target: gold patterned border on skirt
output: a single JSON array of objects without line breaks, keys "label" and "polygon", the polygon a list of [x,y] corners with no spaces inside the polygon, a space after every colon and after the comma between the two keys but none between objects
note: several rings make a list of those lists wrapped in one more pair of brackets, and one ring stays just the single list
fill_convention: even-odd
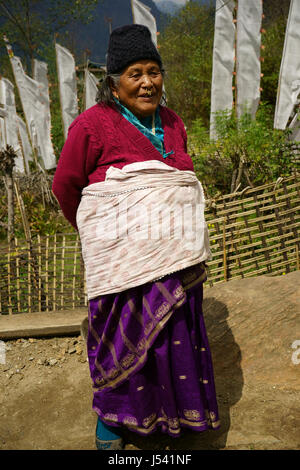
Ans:
[{"label": "gold patterned border on skirt", "polygon": [[[185,301],[186,298],[185,296],[180,300],[170,309],[170,304],[166,301],[164,302],[158,307],[153,316],[158,322],[155,326],[153,321],[150,320],[146,326],[145,334],[151,333],[148,338],[142,338],[142,339],[137,346],[138,353],[144,352],[139,358],[136,363],[132,365],[134,361],[134,354],[129,354],[118,363],[113,345],[105,338],[106,345],[109,347],[113,356],[115,365],[112,369],[96,379],[95,384],[93,388],[97,391],[100,391],[106,388],[115,387],[124,379],[128,378],[145,359],[152,340],[154,336],[157,332],[161,331],[175,309],[179,308]],[[179,286],[173,293],[174,298],[179,298],[185,291],[199,283],[203,282],[206,278],[206,272],[205,265],[203,262],[200,264],[201,274],[197,268],[193,272],[191,267],[182,280],[183,286]],[[153,331],[150,333],[152,327]],[[122,337],[124,338],[124,331]]]},{"label": "gold patterned border on skirt", "polygon": [[[170,433],[177,435],[181,432],[180,424],[188,426],[192,428],[198,427],[202,427],[206,425],[210,428],[214,429],[220,426],[220,420],[213,421],[212,419],[213,415],[215,418],[215,413],[206,411],[207,418],[205,419],[192,420],[183,418],[168,418],[164,412],[164,416],[157,418],[157,415],[154,413],[147,418],[143,419],[143,427],[138,426],[136,418],[132,416],[126,416],[122,421],[123,424],[130,429],[137,431],[145,435],[150,434],[155,428],[157,424],[162,423],[166,424]],[[112,414],[107,414],[103,416],[104,421],[116,423],[116,415]],[[188,410],[193,412],[196,410]],[[200,412],[199,415],[200,418]]]},{"label": "gold patterned border on skirt", "polygon": [[[142,362],[146,359],[147,353],[151,343],[157,332],[161,330],[167,322],[173,313],[173,311],[181,306],[184,302],[186,298],[183,298],[173,306],[171,310],[162,318],[160,322],[155,325],[155,327],[147,339],[143,338],[143,345],[145,348],[144,352],[139,358],[133,366],[126,370],[122,370],[122,373],[116,377],[107,377],[108,380],[106,384],[100,385],[101,386],[93,385],[97,392],[111,387],[114,388],[122,381],[130,376]],[[111,375],[113,375],[115,367],[110,372]]]}]

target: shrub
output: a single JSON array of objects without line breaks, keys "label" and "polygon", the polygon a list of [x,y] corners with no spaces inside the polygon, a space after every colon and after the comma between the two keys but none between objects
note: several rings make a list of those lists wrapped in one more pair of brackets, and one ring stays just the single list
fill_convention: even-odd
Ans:
[{"label": "shrub", "polygon": [[222,112],[216,114],[216,130],[217,136],[216,140],[211,140],[208,132],[201,119],[195,120],[188,131],[189,139],[189,151],[192,157],[197,175],[205,186],[209,194],[214,195],[218,192],[224,194],[232,192],[247,186],[256,186],[271,182],[281,177],[290,175],[295,166],[294,153],[300,149],[300,144],[290,140],[290,129],[280,130],[274,129],[271,107],[261,104],[255,119],[245,113],[239,120],[234,113]]}]

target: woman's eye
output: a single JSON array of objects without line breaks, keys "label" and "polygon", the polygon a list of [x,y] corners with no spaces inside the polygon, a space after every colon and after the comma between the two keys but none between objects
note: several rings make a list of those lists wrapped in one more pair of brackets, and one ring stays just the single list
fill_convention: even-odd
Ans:
[{"label": "woman's eye", "polygon": [[[137,73],[133,74],[129,77],[136,79],[140,79],[142,75],[143,74]],[[157,77],[160,73],[161,72],[157,72],[153,71],[154,72],[149,72],[149,74],[148,75],[152,77]]]}]

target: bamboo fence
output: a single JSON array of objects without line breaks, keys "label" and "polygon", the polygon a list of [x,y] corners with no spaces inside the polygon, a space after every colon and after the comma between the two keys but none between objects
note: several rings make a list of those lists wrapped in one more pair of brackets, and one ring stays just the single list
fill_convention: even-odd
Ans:
[{"label": "bamboo fence", "polygon": [[83,262],[80,251],[80,243],[78,235],[74,234],[59,234],[43,237],[37,236],[35,240],[25,242],[15,238],[12,244],[4,250],[0,248],[0,313],[4,314],[58,311],[62,309],[73,309],[77,307],[87,305]]},{"label": "bamboo fence", "polygon": [[264,274],[273,275],[282,275],[300,268],[299,263],[300,241],[300,181],[299,174],[284,179],[280,178],[276,183],[269,184],[255,188],[247,188],[239,193],[222,196],[219,200],[211,202],[206,214],[210,235],[212,254],[212,260],[208,262],[209,274],[208,279],[209,285],[235,278],[242,278]]},{"label": "bamboo fence", "polygon": [[[300,176],[296,174],[288,178],[280,179],[274,183],[254,188],[247,188],[240,192],[223,196],[215,200],[208,201],[206,212],[206,219],[209,227],[212,258],[208,263],[208,287],[234,278],[243,278],[265,274],[270,275],[282,275],[300,268]],[[10,314],[43,311],[49,312],[64,309],[72,309],[87,305],[84,271],[78,235],[74,233],[42,237],[38,236],[30,242],[16,239],[9,247],[0,248],[0,314]]]}]

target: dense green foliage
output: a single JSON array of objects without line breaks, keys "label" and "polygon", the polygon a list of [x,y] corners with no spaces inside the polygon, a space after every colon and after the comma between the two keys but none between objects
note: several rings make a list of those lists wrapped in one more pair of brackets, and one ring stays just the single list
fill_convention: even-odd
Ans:
[{"label": "dense green foliage", "polygon": [[194,121],[189,133],[189,150],[193,159],[196,173],[205,186],[208,194],[212,196],[218,193],[226,194],[248,186],[257,186],[276,180],[280,177],[289,176],[295,167],[294,154],[295,149],[300,150],[300,146],[289,140],[290,131],[273,129],[272,107],[261,105],[254,120],[245,113],[238,121],[234,114],[219,113],[216,118],[216,128],[218,136],[216,140],[210,140],[208,131],[203,125],[201,119]]},{"label": "dense green foliage", "polygon": [[209,122],[210,104],[210,88],[212,69],[212,55],[214,24],[214,9],[190,2],[175,16],[171,18],[169,23],[159,37],[160,51],[166,71],[165,85],[167,96],[168,106],[179,114],[187,125],[200,116],[206,126]]},{"label": "dense green foliage", "polygon": [[192,156],[197,174],[204,183],[209,194],[226,193],[252,185],[257,186],[289,174],[295,165],[293,161],[295,145],[289,141],[289,131],[280,131],[273,129],[274,113],[276,102],[278,81],[290,0],[272,1],[266,0],[266,13],[262,21],[261,101],[255,120],[245,115],[237,122],[234,109],[228,113],[220,113],[217,120],[218,140],[209,140],[210,103],[214,22],[214,11],[211,7],[190,2],[173,17],[169,17],[169,23],[159,38],[160,50],[167,73],[165,84],[169,107],[175,110],[183,119],[186,125],[189,139],[189,149]]},{"label": "dense green foliage", "polygon": [[[163,32],[159,36],[160,51],[167,74],[165,84],[169,107],[175,110],[183,119],[188,128],[193,121],[200,118],[205,126],[209,127],[210,115],[210,102],[212,67],[212,59],[215,11],[211,6],[201,5],[194,2],[189,2],[175,16],[171,17]],[[262,21],[262,47],[261,54],[262,58],[261,67],[262,76],[261,81],[262,90],[261,95],[262,102],[271,104],[274,110],[276,101],[278,81],[290,0],[264,0],[264,7],[265,15]]]}]

